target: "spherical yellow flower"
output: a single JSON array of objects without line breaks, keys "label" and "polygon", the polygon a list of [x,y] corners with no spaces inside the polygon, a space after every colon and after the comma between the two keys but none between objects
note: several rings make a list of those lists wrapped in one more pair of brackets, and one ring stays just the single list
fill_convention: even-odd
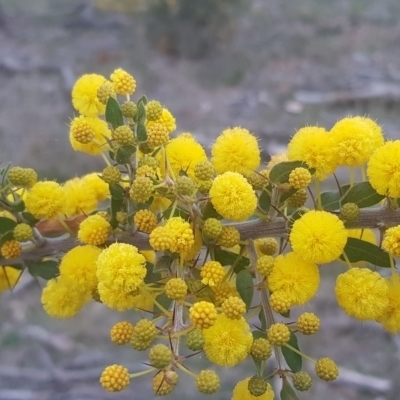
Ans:
[{"label": "spherical yellow flower", "polygon": [[97,285],[96,266],[96,262],[98,257],[102,250],[92,245],[86,245],[84,246],[78,246],[70,250],[64,255],[60,264],[60,274],[64,277],[68,277],[70,280],[75,282],[75,285],[85,292],[90,292],[95,289]]},{"label": "spherical yellow flower", "polygon": [[[70,129],[70,133],[69,137],[72,148],[76,151],[80,151],[92,155],[100,155],[103,151],[109,150],[109,146],[106,139],[111,139],[111,133],[106,122],[96,117],[89,117],[81,116],[74,118],[71,122]],[[91,129],[93,135],[93,139],[85,143],[80,142],[75,139],[74,132],[83,124],[88,125]]]},{"label": "spherical yellow flower", "polygon": [[4,267],[0,267],[0,292],[3,291],[9,290],[14,288],[18,281],[22,273],[22,271],[9,266],[2,266]]},{"label": "spherical yellow flower", "polygon": [[253,135],[246,129],[238,127],[224,130],[218,137],[212,147],[212,157],[211,161],[214,167],[215,171],[219,174],[229,171],[247,174],[257,169],[260,164],[260,151],[256,137]]},{"label": "spherical yellow flower", "polygon": [[114,364],[105,368],[101,375],[100,380],[101,386],[106,390],[110,392],[117,392],[123,390],[128,386],[130,382],[129,370],[121,365]]},{"label": "spherical yellow flower", "polygon": [[109,185],[104,182],[99,176],[99,173],[92,173],[85,175],[82,179],[84,186],[88,189],[86,190],[92,191],[94,192],[96,196],[98,201],[102,201],[106,199],[110,196],[109,187]]},{"label": "spherical yellow flower", "polygon": [[358,166],[367,162],[374,149],[373,145],[371,128],[360,118],[355,118],[347,117],[337,122],[331,129],[330,134],[333,140],[333,150],[336,155],[336,158],[338,165],[349,166]]},{"label": "spherical yellow flower", "polygon": [[[377,244],[377,240],[375,235],[373,231],[370,229],[347,229],[348,237],[350,237],[362,240],[375,245]],[[358,267],[360,268],[366,266],[368,263],[365,261],[359,261],[351,264],[354,267]],[[340,260],[343,262],[345,261]]]},{"label": "spherical yellow flower", "polygon": [[304,261],[297,253],[291,252],[292,253],[282,254],[275,258],[274,268],[268,278],[268,287],[273,292],[281,292],[285,293],[293,305],[302,305],[309,301],[316,293],[319,287],[320,277],[319,270],[316,264],[308,261]]},{"label": "spherical yellow flower", "polygon": [[382,243],[382,247],[388,252],[392,255],[396,257],[400,257],[400,225],[397,225],[397,226],[387,229],[385,233],[384,239]]},{"label": "spherical yellow flower", "polygon": [[79,227],[78,236],[79,240],[84,243],[95,246],[105,244],[111,232],[111,226],[109,222],[99,215],[92,215],[82,221]]},{"label": "spherical yellow flower", "polygon": [[368,163],[367,172],[370,184],[379,194],[395,198],[400,197],[400,140],[386,142],[383,146],[376,149],[371,156]]},{"label": "spherical yellow flower", "polygon": [[223,266],[219,262],[215,261],[207,261],[203,266],[200,271],[200,275],[202,279],[201,282],[204,284],[211,286],[215,286],[222,282],[225,274],[225,270]]},{"label": "spherical yellow flower", "polygon": [[87,299],[87,293],[75,284],[75,282],[66,277],[60,277],[48,281],[46,286],[43,290],[41,300],[44,309],[50,317],[61,318],[69,318],[74,316],[78,313],[85,303]]},{"label": "spherical yellow flower", "polygon": [[225,172],[225,173],[216,177],[213,182],[210,192],[211,202],[217,211],[222,217],[236,221],[243,221],[250,217],[256,209],[257,203],[257,198],[251,186],[243,176],[235,172]]},{"label": "spherical yellow flower", "polygon": [[315,169],[315,177],[319,180],[324,180],[327,176],[335,171],[337,164],[334,153],[332,149],[332,138],[323,127],[310,126],[308,127],[304,127],[297,131],[288,144],[288,158],[291,162],[297,160],[306,162],[308,166]]},{"label": "spherical yellow flower", "polygon": [[178,175],[180,171],[186,171],[187,175],[192,178],[195,178],[194,168],[199,162],[207,160],[207,156],[203,148],[190,133],[183,133],[169,142],[166,147],[166,154],[171,167],[175,174]]},{"label": "spherical yellow flower", "polygon": [[260,396],[255,396],[251,394],[248,388],[248,384],[251,378],[247,378],[238,382],[233,390],[233,392],[231,400],[274,400],[274,392],[270,384],[268,382],[268,388],[266,392]]},{"label": "spherical yellow flower", "polygon": [[27,211],[33,214],[35,218],[41,219],[39,218],[54,219],[62,210],[65,199],[65,195],[63,189],[58,183],[51,181],[45,181],[41,182],[37,182],[29,191],[26,198],[25,203]]},{"label": "spherical yellow flower", "polygon": [[169,230],[164,227],[166,226],[159,226],[161,227],[156,227],[151,233],[149,239],[149,243],[152,248],[156,251],[162,251],[169,250],[172,244],[173,239],[172,232]]},{"label": "spherical yellow flower", "polygon": [[214,299],[215,305],[218,307],[222,306],[223,302],[230,297],[233,296],[239,297],[239,295],[236,288],[235,282],[236,281],[232,279],[229,281],[225,281],[211,288]]},{"label": "spherical yellow flower", "polygon": [[323,211],[318,211],[312,210],[303,215],[300,219],[296,220],[292,228],[290,235],[290,242],[294,251],[302,258],[307,261],[317,263],[328,263],[337,259],[342,253],[347,241],[347,232],[342,221],[336,215]]},{"label": "spherical yellow flower", "polygon": [[387,294],[389,302],[383,313],[377,318],[377,322],[381,323],[383,328],[387,331],[393,334],[398,334],[400,331],[400,278],[399,274],[394,274],[389,277],[385,279],[388,286],[388,292]]},{"label": "spherical yellow flower", "polygon": [[145,265],[146,265],[146,260],[143,255],[139,253],[137,248],[133,245],[122,243],[114,243],[104,250],[102,251],[97,260],[97,275],[99,282],[105,283],[109,289],[118,292],[124,292],[126,293],[134,291],[142,285],[147,272]]},{"label": "spherical yellow flower", "polygon": [[207,301],[198,301],[190,308],[189,313],[190,320],[193,326],[199,329],[203,329],[211,327],[215,322],[217,318],[217,312],[215,308],[214,304]]},{"label": "spherical yellow flower", "polygon": [[370,138],[372,141],[372,145],[373,149],[375,149],[383,145],[384,143],[384,138],[382,130],[382,127],[375,122],[375,121],[368,117],[362,117],[358,116],[354,119],[358,119],[365,123],[370,129]]},{"label": "spherical yellow flower", "polygon": [[169,249],[173,252],[180,253],[185,253],[189,251],[192,247],[194,243],[194,235],[191,227],[189,223],[184,220],[180,217],[175,217],[168,220],[164,228],[170,232],[172,239]]},{"label": "spherical yellow flower", "polygon": [[145,209],[141,210],[139,210],[134,216],[134,222],[138,230],[139,230],[146,233],[151,233],[156,227],[158,222],[155,214],[149,210]]},{"label": "spherical yellow flower", "polygon": [[204,346],[204,350],[209,360],[217,365],[228,367],[231,367],[236,365],[245,359],[249,353],[253,342],[253,338],[250,329],[250,327],[243,317],[239,319],[230,319],[221,313],[217,318],[214,324],[210,328],[202,330],[205,342]]},{"label": "spherical yellow flower", "polygon": [[169,134],[176,130],[176,121],[174,117],[168,109],[164,108],[163,109],[161,115],[156,121],[161,123],[166,127]]},{"label": "spherical yellow flower", "polygon": [[385,280],[377,273],[365,268],[352,268],[344,273],[340,274],[336,281],[335,292],[339,306],[345,310],[347,314],[361,320],[374,320],[382,315],[389,303],[388,294],[388,286]]},{"label": "spherical yellow flower", "polygon": [[106,78],[100,75],[96,74],[85,74],[78,79],[75,84],[72,90],[72,103],[74,108],[81,114],[85,116],[93,117],[104,114],[105,110],[105,105],[100,102],[97,96],[97,91],[106,80]]},{"label": "spherical yellow flower", "polygon": [[122,312],[133,308],[136,306],[137,300],[136,298],[137,294],[136,292],[132,293],[127,293],[120,291],[115,291],[108,288],[104,282],[99,282],[98,287],[99,296],[101,301],[109,307],[118,311]]},{"label": "spherical yellow flower", "polygon": [[114,71],[110,76],[112,82],[116,93],[123,95],[130,95],[135,91],[136,87],[136,82],[133,76],[128,73],[123,69],[119,68]]},{"label": "spherical yellow flower", "polygon": [[19,241],[15,240],[8,240],[1,245],[0,250],[0,254],[6,259],[11,259],[19,257],[21,253],[21,245]]}]

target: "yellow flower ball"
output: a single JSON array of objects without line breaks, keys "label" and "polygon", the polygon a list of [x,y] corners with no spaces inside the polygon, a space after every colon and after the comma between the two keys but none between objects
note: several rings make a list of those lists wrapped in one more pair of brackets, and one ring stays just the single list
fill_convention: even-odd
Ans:
[{"label": "yellow flower ball", "polygon": [[41,181],[43,182],[38,182],[30,189],[25,200],[26,210],[34,215],[34,217],[40,219],[40,218],[53,219],[62,211],[65,199],[65,195],[63,189],[58,183],[51,181]]},{"label": "yellow flower ball", "polygon": [[389,301],[387,306],[382,314],[377,318],[377,322],[381,323],[383,328],[387,331],[393,334],[398,334],[400,331],[400,276],[396,273],[385,279],[388,286],[388,291],[387,296]]},{"label": "yellow flower ball", "polygon": [[368,162],[367,173],[371,185],[380,195],[396,198],[400,198],[400,140],[386,142],[383,146],[376,149],[372,154]]},{"label": "yellow flower ball", "polygon": [[164,108],[163,109],[161,115],[156,121],[162,123],[166,128],[169,134],[176,130],[176,121],[174,117],[168,109]]},{"label": "yellow flower ball", "polygon": [[215,286],[222,282],[225,274],[225,270],[223,266],[219,262],[215,261],[207,261],[202,267],[200,273],[201,278],[202,278],[201,282],[206,285]]},{"label": "yellow flower ball", "polygon": [[99,215],[92,215],[82,221],[79,227],[78,236],[79,240],[84,243],[89,245],[98,246],[104,244],[107,240],[111,232],[111,226],[109,222]]},{"label": "yellow flower ball", "polygon": [[385,280],[377,273],[365,268],[352,268],[337,277],[335,288],[335,293],[339,306],[343,308],[347,314],[361,320],[375,320],[383,314],[389,304],[388,293],[388,286]]},{"label": "yellow flower ball", "polygon": [[21,253],[21,245],[19,241],[15,240],[8,240],[1,245],[0,250],[0,254],[6,259],[11,259],[19,257]]},{"label": "yellow flower ball", "polygon": [[234,172],[225,172],[225,173],[216,177],[213,182],[210,192],[211,202],[216,210],[222,217],[236,221],[243,221],[250,217],[255,211],[257,204],[257,198],[253,189],[246,179],[238,173]]},{"label": "yellow flower ball", "polygon": [[124,70],[120,68],[114,71],[110,76],[110,80],[112,81],[116,93],[123,95],[131,95],[135,91],[136,87],[136,82],[133,76]]},{"label": "yellow flower ball", "polygon": [[400,257],[400,225],[397,225],[397,226],[387,229],[385,233],[384,239],[382,243],[382,247],[388,252],[392,255],[396,257]]},{"label": "yellow flower ball", "polygon": [[98,201],[102,201],[106,199],[110,196],[109,187],[109,185],[107,184],[99,177],[100,173],[91,173],[86,175],[82,178],[83,184],[87,189],[87,190],[92,191],[94,192]]},{"label": "yellow flower ball", "polygon": [[101,386],[106,390],[110,392],[117,392],[123,390],[128,386],[130,382],[129,370],[121,365],[114,364],[109,366],[105,368],[101,375],[100,380]]},{"label": "yellow flower ball", "polygon": [[184,220],[180,217],[174,217],[169,219],[164,227],[171,235],[172,241],[169,247],[169,250],[176,253],[187,253],[191,249],[194,244],[194,236],[193,231],[189,223]]},{"label": "yellow flower ball", "polygon": [[335,215],[328,212],[312,210],[303,215],[300,219],[296,220],[292,228],[289,238],[293,251],[306,261],[317,263],[328,263],[337,259],[342,253],[347,241],[347,232],[342,221]]},{"label": "yellow flower ball", "polygon": [[274,392],[270,384],[268,382],[268,388],[266,392],[260,396],[255,396],[251,394],[248,388],[248,384],[251,378],[247,378],[238,382],[233,390],[233,392],[231,400],[274,400]]},{"label": "yellow flower ball", "polygon": [[137,292],[131,293],[127,293],[120,291],[116,291],[112,290],[103,282],[99,282],[98,287],[98,291],[101,301],[106,305],[111,308],[121,312],[131,309],[135,307],[137,303]]},{"label": "yellow flower ball", "polygon": [[215,171],[219,174],[229,171],[247,174],[257,169],[260,164],[260,151],[256,137],[253,135],[246,129],[238,127],[224,130],[218,137],[212,147],[212,157],[211,161]]},{"label": "yellow flower ball", "polygon": [[308,166],[315,169],[315,177],[319,180],[324,180],[327,176],[335,171],[337,164],[332,147],[332,137],[328,134],[324,128],[315,126],[311,126],[307,127],[304,127],[297,131],[288,144],[288,157],[289,161],[293,161],[297,160],[306,162]]},{"label": "yellow flower ball", "polygon": [[215,322],[217,318],[217,312],[215,307],[213,303],[206,301],[200,301],[195,303],[190,309],[189,314],[190,320],[193,326],[199,329],[203,329],[211,327]]},{"label": "yellow flower ball", "polygon": [[243,317],[239,319],[230,319],[221,313],[217,318],[214,324],[210,328],[202,330],[205,342],[204,347],[205,352],[210,361],[220,366],[231,367],[236,365],[245,359],[248,355],[251,349],[253,341],[253,337],[250,330],[250,327]]},{"label": "yellow flower ball", "polygon": [[81,114],[85,116],[93,117],[104,114],[105,110],[105,105],[100,102],[97,96],[97,91],[106,80],[106,78],[100,75],[96,74],[85,74],[78,79],[75,84],[72,90],[72,103],[74,108]]},{"label": "yellow flower ball", "polygon": [[[80,151],[86,153],[90,155],[99,155],[103,152],[109,150],[109,146],[106,139],[111,139],[111,133],[106,122],[96,117],[89,117],[82,116],[74,118],[71,122],[70,129],[70,133],[69,137],[72,148],[76,151]],[[74,133],[78,126],[84,124],[89,125],[92,130],[93,135],[93,139],[87,143],[82,143],[76,140]]]},{"label": "yellow flower ball", "polygon": [[302,305],[308,302],[316,293],[318,289],[320,281],[320,277],[319,270],[316,264],[308,261],[304,261],[297,253],[291,252],[292,253],[282,254],[276,257],[273,269],[267,280],[269,289],[274,293],[278,292],[282,294],[284,293],[292,305]]},{"label": "yellow flower ball", "polygon": [[18,281],[22,273],[22,271],[9,266],[2,266],[4,267],[0,267],[0,292],[3,291],[9,290],[14,288]]},{"label": "yellow flower ball", "polygon": [[133,245],[122,243],[114,243],[102,251],[97,260],[97,275],[99,282],[103,282],[111,291],[128,293],[136,290],[142,285],[147,272],[146,267],[146,260],[144,256],[138,252],[138,249]]},{"label": "yellow flower ball", "polygon": [[382,127],[375,122],[375,121],[368,117],[362,117],[358,116],[354,118],[360,120],[363,122],[370,128],[370,138],[372,141],[372,145],[373,149],[375,149],[383,145],[384,143],[384,137],[382,129]]}]

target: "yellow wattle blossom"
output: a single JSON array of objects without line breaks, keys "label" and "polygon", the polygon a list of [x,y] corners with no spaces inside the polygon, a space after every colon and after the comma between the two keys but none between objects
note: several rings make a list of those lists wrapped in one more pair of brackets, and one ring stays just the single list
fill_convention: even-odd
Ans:
[{"label": "yellow wattle blossom", "polygon": [[9,266],[2,266],[4,267],[0,267],[0,292],[3,291],[9,290],[14,288],[18,281],[22,273],[22,271]]},{"label": "yellow wattle blossom", "polygon": [[234,279],[230,279],[232,280],[222,282],[216,286],[212,287],[211,289],[214,297],[215,305],[219,307],[222,306],[223,302],[230,297],[233,296],[239,297],[239,293],[237,291]]},{"label": "yellow wattle blossom", "polygon": [[96,266],[96,262],[101,250],[97,247],[89,245],[77,246],[66,253],[63,257],[59,267],[61,276],[69,278],[78,287],[85,292],[90,292],[95,289],[97,285]]},{"label": "yellow wattle blossom", "polygon": [[400,198],[400,140],[388,141],[382,146],[376,149],[372,154],[368,162],[367,173],[371,185],[380,195],[396,198]]},{"label": "yellow wattle blossom", "polygon": [[382,127],[375,122],[375,121],[368,117],[361,117],[359,116],[354,119],[358,119],[365,123],[370,129],[370,138],[372,142],[372,146],[374,150],[375,149],[383,145],[384,143],[384,137],[382,129]]},{"label": "yellow wattle blossom", "polygon": [[289,238],[294,252],[307,261],[319,264],[332,262],[338,258],[342,253],[347,241],[347,232],[342,221],[335,215],[325,211],[318,211],[312,210],[303,215],[300,219],[296,220],[292,228]]},{"label": "yellow wattle blossom", "polygon": [[230,319],[221,313],[217,318],[214,324],[210,328],[202,330],[205,342],[204,347],[205,352],[210,361],[220,366],[231,367],[236,365],[245,359],[250,352],[253,341],[253,337],[250,330],[250,327],[244,318],[236,319]]},{"label": "yellow wattle blossom", "polygon": [[190,133],[184,133],[171,140],[166,147],[166,154],[171,167],[175,175],[178,177],[179,171],[186,171],[187,175],[193,179],[195,178],[194,169],[199,162],[207,160],[207,156],[203,148]]},{"label": "yellow wattle blossom", "polygon": [[276,257],[275,260],[273,269],[267,279],[269,289],[274,293],[278,292],[285,295],[290,301],[292,305],[302,305],[309,301],[316,293],[318,289],[320,281],[320,277],[319,270],[316,264],[308,261],[304,261],[297,253],[291,252],[292,253],[282,254]]},{"label": "yellow wattle blossom", "polygon": [[171,235],[172,241],[169,247],[170,251],[178,253],[187,253],[192,247],[194,243],[194,236],[193,231],[189,223],[184,220],[180,217],[174,217],[169,219],[164,227]]},{"label": "yellow wattle blossom", "polygon": [[233,390],[232,396],[231,400],[274,400],[274,392],[270,384],[268,383],[268,387],[266,392],[260,396],[255,396],[250,393],[248,388],[248,384],[251,378],[247,378],[238,382]]},{"label": "yellow wattle blossom", "polygon": [[229,171],[247,174],[257,169],[260,164],[260,151],[256,137],[253,135],[246,129],[238,127],[235,127],[224,130],[218,137],[212,147],[212,157],[211,162],[216,172],[219,174]]},{"label": "yellow wattle blossom", "polygon": [[25,200],[26,210],[34,215],[34,217],[40,219],[40,218],[53,219],[61,212],[65,201],[64,192],[62,188],[58,183],[51,181],[42,181],[36,183],[29,191]]},{"label": "yellow wattle blossom", "polygon": [[[99,155],[103,152],[109,150],[109,146],[106,139],[111,139],[111,132],[108,127],[107,123],[99,118],[95,117],[89,117],[81,116],[75,118],[71,121],[69,138],[71,146],[76,151],[80,151],[92,155]],[[93,135],[93,139],[87,143],[82,143],[76,140],[74,133],[79,126],[83,123],[91,127]]]},{"label": "yellow wattle blossom", "polygon": [[109,187],[109,185],[104,182],[100,177],[100,173],[91,173],[86,175],[81,178],[84,184],[84,186],[86,186],[88,190],[92,190],[95,194],[98,201],[102,201],[106,199],[110,196]]},{"label": "yellow wattle blossom", "polygon": [[200,271],[200,275],[202,279],[201,282],[212,287],[217,285],[222,282],[225,274],[225,270],[223,266],[217,261],[207,261],[202,267]]},{"label": "yellow wattle blossom", "polygon": [[396,273],[385,279],[388,286],[388,291],[387,296],[389,301],[387,306],[382,314],[377,318],[377,322],[381,323],[383,328],[387,331],[393,334],[398,334],[400,331],[400,276]]},{"label": "yellow wattle blossom", "polygon": [[195,328],[202,329],[208,328],[212,326],[215,322],[217,318],[217,312],[215,307],[213,303],[206,301],[200,301],[195,303],[190,309],[189,312],[190,321]]},{"label": "yellow wattle blossom", "polygon": [[211,202],[217,211],[222,217],[236,221],[243,221],[250,217],[255,211],[257,204],[257,198],[253,189],[246,179],[238,173],[234,172],[225,172],[224,174],[217,176],[214,180],[209,193],[211,198]]},{"label": "yellow wattle blossom", "polygon": [[297,160],[306,162],[308,166],[315,169],[315,177],[319,180],[323,180],[330,174],[334,172],[337,166],[336,156],[332,148],[332,136],[328,134],[324,128],[315,126],[307,126],[309,127],[304,127],[297,131],[288,144],[288,150],[287,152],[289,161],[295,161]]},{"label": "yellow wattle blossom", "polygon": [[114,71],[110,76],[111,81],[117,94],[126,95],[132,95],[136,88],[136,82],[133,76],[124,70],[120,68]]},{"label": "yellow wattle blossom", "polygon": [[382,243],[382,246],[387,252],[396,257],[400,257],[400,225],[397,225],[397,226],[387,229]]},{"label": "yellow wattle blossom", "polygon": [[168,109],[164,108],[163,109],[161,115],[162,116],[155,121],[161,123],[166,127],[169,134],[176,130],[176,121],[174,117]]},{"label": "yellow wattle blossom", "polygon": [[128,293],[136,290],[142,285],[147,272],[146,267],[146,260],[144,256],[140,254],[135,246],[123,243],[114,243],[102,251],[97,260],[97,277],[100,283],[104,283],[111,291]]},{"label": "yellow wattle blossom", "polygon": [[374,150],[371,129],[369,125],[359,118],[355,118],[347,117],[337,122],[331,129],[330,134],[333,140],[333,150],[335,154],[338,165],[353,167],[362,165],[367,162],[373,151]]},{"label": "yellow wattle blossom", "polygon": [[104,114],[105,110],[105,105],[100,102],[97,96],[97,91],[106,80],[106,78],[100,75],[96,74],[85,74],[78,79],[75,84],[72,90],[72,103],[74,108],[81,114],[89,117],[93,117]]},{"label": "yellow wattle blossom", "polygon": [[374,320],[380,317],[385,311],[389,303],[388,294],[388,286],[385,280],[377,273],[365,268],[352,268],[337,277],[335,288],[335,293],[339,306],[343,308],[347,314],[361,320]]},{"label": "yellow wattle blossom", "polygon": [[120,291],[114,291],[107,287],[106,282],[99,282],[98,287],[99,296],[101,301],[109,307],[116,310],[122,312],[134,308],[138,302],[137,296],[137,292],[131,293],[127,292],[127,293]]},{"label": "yellow wattle blossom", "polygon": [[109,222],[105,219],[99,215],[92,215],[87,218],[81,222],[78,232],[78,237],[80,241],[86,244],[96,246],[103,245],[107,240],[111,232],[111,226]]}]

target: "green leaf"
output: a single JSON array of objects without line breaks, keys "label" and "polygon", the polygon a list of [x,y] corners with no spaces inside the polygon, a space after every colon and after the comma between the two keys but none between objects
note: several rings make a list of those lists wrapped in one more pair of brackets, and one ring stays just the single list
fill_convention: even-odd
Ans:
[{"label": "green leaf", "polygon": [[7,233],[3,234],[0,238],[0,247],[6,242],[14,239],[14,235],[13,231],[8,231]]},{"label": "green leaf", "polygon": [[20,200],[10,204],[14,212],[21,212],[25,210],[25,204],[23,200]]},{"label": "green leaf", "polygon": [[169,219],[173,217],[180,217],[187,221],[189,220],[189,214],[187,211],[183,210],[178,207],[175,208],[174,213],[175,214],[171,215],[172,210],[172,206],[168,207],[163,213],[164,218]]},{"label": "green leaf", "polygon": [[284,376],[282,380],[283,384],[282,383],[282,388],[280,394],[280,396],[281,400],[299,400],[294,390],[290,384],[285,376]]},{"label": "green leaf", "polygon": [[171,255],[164,255],[162,256],[156,260],[156,262],[154,266],[154,272],[161,272],[168,271],[174,261],[174,257]]},{"label": "green leaf", "polygon": [[213,205],[210,201],[208,201],[202,210],[203,212],[203,216],[204,220],[210,218],[222,219],[222,216],[218,214]]},{"label": "green leaf", "polygon": [[27,212],[22,212],[22,216],[26,222],[27,223],[31,226],[33,226],[40,220],[36,218],[31,214],[32,213]]},{"label": "green leaf", "polygon": [[[163,293],[156,297],[156,301],[164,308],[165,308],[167,311],[172,301],[172,299],[170,299],[165,295],[167,294]],[[158,304],[154,304],[153,312],[157,314],[161,311],[161,312],[165,312],[164,311],[160,309],[157,305]]]},{"label": "green leaf", "polygon": [[215,247],[214,254],[216,262],[217,261],[221,263],[221,265],[225,266],[230,265],[234,265],[236,266],[235,271],[239,273],[240,271],[244,269],[250,265],[250,261],[247,257],[241,256],[238,254],[234,253],[224,250],[219,247]]},{"label": "green leaf", "polygon": [[263,309],[261,309],[259,313],[259,318],[261,325],[261,327],[259,327],[263,330],[266,330],[266,320],[265,315]]},{"label": "green leaf", "polygon": [[123,200],[121,199],[117,199],[112,197],[111,200],[111,218],[110,223],[113,229],[115,229],[119,224],[119,223],[116,218],[116,216],[117,212],[121,211],[122,206],[123,204]]},{"label": "green leaf", "polygon": [[236,279],[236,288],[240,296],[246,305],[247,312],[251,306],[254,291],[253,284],[253,280],[252,276],[248,270],[244,269],[237,274]]},{"label": "green leaf", "polygon": [[[299,372],[301,370],[302,366],[302,357],[298,354],[296,353],[292,350],[282,345],[281,350],[282,348],[282,353],[290,369],[295,372]],[[289,341],[288,344],[292,346],[294,348],[298,350],[299,350],[297,337],[296,336],[293,332],[291,332],[291,336]]]},{"label": "green leaf", "polygon": [[271,198],[269,194],[267,192],[263,191],[259,197],[259,206],[263,211],[268,212],[270,208],[271,202]]},{"label": "green leaf", "polygon": [[45,261],[41,261],[30,263],[28,266],[28,270],[30,274],[34,277],[40,277],[44,279],[49,280],[58,276],[59,274],[59,269],[58,262],[53,260],[43,260]]},{"label": "green leaf", "polygon": [[[366,261],[374,265],[387,268],[390,268],[391,265],[390,260],[390,255],[385,251],[377,246],[373,244],[357,238],[349,237],[343,252],[347,257],[351,263],[362,261]],[[343,254],[339,258],[345,261]]]},{"label": "green leaf", "polygon": [[142,102],[142,104],[147,105],[148,101],[147,97],[144,95],[138,100],[137,104],[141,104]]},{"label": "green leaf", "polygon": [[0,235],[1,235],[7,232],[12,231],[17,224],[15,221],[9,218],[4,217],[0,217]]},{"label": "green leaf", "polygon": [[155,270],[155,265],[149,262],[146,262],[146,266],[147,272],[144,281],[146,284],[153,283],[154,283],[160,280],[161,278],[161,274]]},{"label": "green leaf", "polygon": [[106,121],[110,123],[113,129],[115,129],[120,126],[124,124],[122,115],[118,101],[114,98],[110,97],[107,102],[106,106],[105,115]]},{"label": "green leaf", "polygon": [[146,113],[145,106],[143,103],[144,102],[141,102],[137,104],[137,112],[135,116],[135,121],[138,123],[144,123],[146,117]]},{"label": "green leaf", "polygon": [[128,146],[122,146],[117,149],[115,156],[115,160],[118,164],[123,165],[129,163],[130,160],[132,156],[136,151],[136,146],[130,145]]},{"label": "green leaf", "polygon": [[321,200],[322,208],[326,211],[330,211],[339,210],[340,208],[340,197],[341,197],[339,192],[323,192],[321,195]]},{"label": "green leaf", "polygon": [[147,135],[147,131],[146,127],[143,123],[139,123],[136,130],[137,140],[140,142],[144,142],[146,141],[148,137]]},{"label": "green leaf", "polygon": [[124,198],[124,188],[122,187],[118,184],[110,184],[109,187],[110,193],[112,197],[112,198],[116,199],[121,200]]},{"label": "green leaf", "polygon": [[291,188],[291,189],[287,190],[289,191],[283,193],[280,197],[279,201],[282,203],[294,195],[298,190],[298,189]]},{"label": "green leaf", "polygon": [[309,170],[311,174],[315,172],[315,169],[311,169],[305,162],[299,161],[288,161],[286,162],[282,162],[274,166],[271,170],[268,177],[271,182],[275,184],[283,183],[287,183],[289,178],[290,173],[296,168],[301,167]]},{"label": "green leaf", "polygon": [[357,204],[359,208],[370,207],[377,204],[385,198],[376,192],[372,187],[368,181],[364,181],[366,182],[357,183],[350,188],[344,196],[341,201],[342,205],[346,203],[353,203]]}]

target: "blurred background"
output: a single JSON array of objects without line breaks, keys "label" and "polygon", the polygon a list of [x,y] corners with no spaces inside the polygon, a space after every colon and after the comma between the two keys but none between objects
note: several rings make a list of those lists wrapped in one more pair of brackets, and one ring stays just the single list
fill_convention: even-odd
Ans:
[{"label": "blurred background", "polygon": [[[74,115],[70,99],[72,84],[82,74],[92,72],[108,75],[119,66],[132,73],[138,82],[137,98],[144,94],[165,104],[177,119],[177,133],[188,131],[207,147],[222,130],[229,126],[244,126],[259,137],[265,161],[273,154],[284,150],[289,137],[301,126],[318,124],[329,129],[338,119],[348,115],[368,115],[382,125],[388,138],[398,138],[400,94],[400,1],[393,0],[195,0],[0,0],[0,162],[35,168],[41,176],[62,181],[76,175],[103,168],[102,160],[72,151],[68,139],[68,122]],[[47,317],[40,305],[40,288],[35,281],[26,281],[21,287],[0,299],[0,400],[154,399],[147,377],[134,380],[125,392],[109,395],[103,392],[98,383],[98,377],[104,366],[114,363],[125,364],[138,371],[146,356],[109,344],[108,331],[121,315],[98,304],[89,305],[73,321],[55,321]],[[303,399],[350,400],[398,400],[400,388],[399,339],[381,331],[378,325],[351,321],[336,305],[333,296],[334,279],[326,279],[315,302],[304,309],[323,314],[323,327],[318,336],[302,340],[302,346],[311,357],[330,356],[343,368],[341,379],[332,384],[315,382],[311,392],[299,397]],[[251,375],[251,364],[232,370],[219,369],[224,387],[213,399],[230,399],[233,385],[246,374]],[[194,400],[207,397],[196,393],[193,381],[181,376],[182,382],[170,398],[190,395]],[[326,266],[323,272],[326,276],[333,275]],[[207,367],[207,360],[202,359],[201,368]],[[129,312],[122,317],[133,319]]]}]

